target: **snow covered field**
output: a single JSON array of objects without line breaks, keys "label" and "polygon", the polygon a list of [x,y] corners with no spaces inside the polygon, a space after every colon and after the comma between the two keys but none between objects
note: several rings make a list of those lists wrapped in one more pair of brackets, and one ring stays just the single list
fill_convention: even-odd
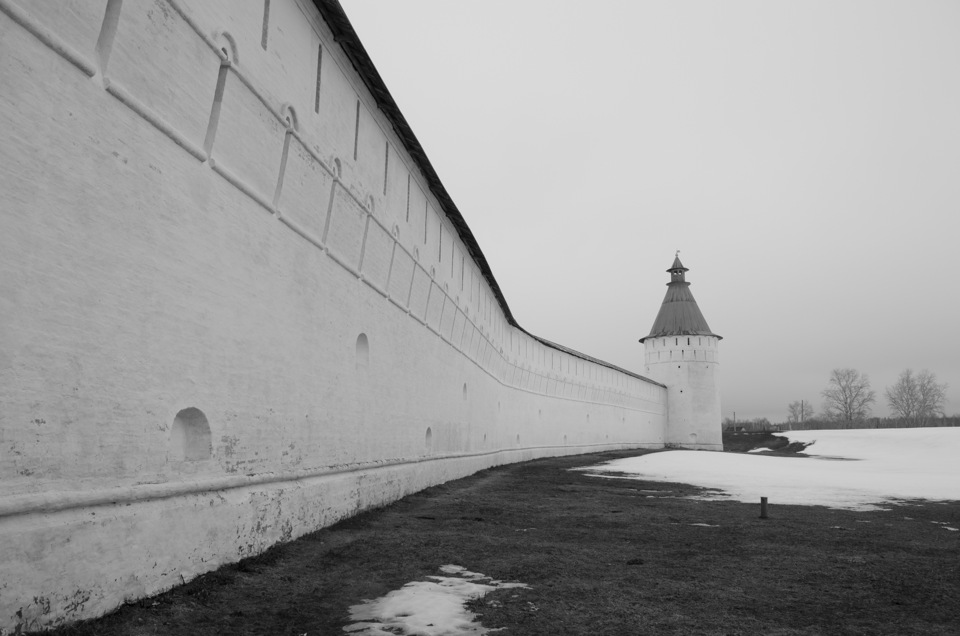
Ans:
[{"label": "snow covered field", "polygon": [[[758,502],[763,495],[773,504],[819,505],[852,510],[873,510],[900,499],[960,500],[960,428],[930,428],[926,429],[895,429],[804,431],[782,433],[792,442],[811,444],[804,450],[810,457],[691,451],[667,451],[614,461],[581,469],[595,476],[626,476],[646,480],[684,483],[722,490],[716,497],[728,497],[748,503]],[[442,576],[431,576],[425,581],[413,581],[379,599],[369,600],[350,609],[354,623],[343,630],[354,636],[420,635],[429,636],[478,636],[495,631],[484,627],[464,603],[499,588],[527,587],[521,583],[505,583],[452,564],[441,568]],[[960,530],[943,522],[935,522],[951,532]]]},{"label": "snow covered field", "polygon": [[683,483],[722,490],[723,496],[747,503],[759,502],[761,496],[768,497],[770,504],[817,505],[854,510],[873,510],[895,501],[909,499],[960,500],[960,428],[915,428],[802,431],[780,433],[791,441],[810,443],[804,452],[812,457],[767,456],[761,452],[748,454],[687,451],[668,451],[614,461],[585,469],[598,476],[619,473],[645,480]]}]

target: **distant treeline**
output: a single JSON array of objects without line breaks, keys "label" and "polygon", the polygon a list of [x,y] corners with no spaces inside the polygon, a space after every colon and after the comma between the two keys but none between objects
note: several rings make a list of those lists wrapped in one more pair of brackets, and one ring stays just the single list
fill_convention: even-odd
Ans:
[{"label": "distant treeline", "polygon": [[[766,418],[735,422],[728,418],[723,421],[723,430],[729,432],[741,431],[745,432],[766,431],[814,430],[857,429],[901,428],[921,427],[910,421],[899,418],[867,418],[860,420],[849,421],[812,419],[801,422],[772,423]],[[960,415],[955,416],[931,418],[922,427],[960,427]]]}]

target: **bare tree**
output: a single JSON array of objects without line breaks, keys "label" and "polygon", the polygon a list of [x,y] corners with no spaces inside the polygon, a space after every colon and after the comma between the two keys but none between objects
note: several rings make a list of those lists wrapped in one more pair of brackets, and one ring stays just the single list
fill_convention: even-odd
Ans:
[{"label": "bare tree", "polygon": [[831,373],[827,388],[823,390],[821,394],[824,399],[824,415],[830,419],[844,421],[861,421],[869,414],[870,406],[875,400],[875,392],[871,389],[868,376],[850,368],[844,369],[834,369]]},{"label": "bare tree", "polygon": [[888,404],[892,412],[905,420],[908,426],[925,426],[930,418],[944,415],[943,406],[945,401],[947,384],[937,384],[935,375],[926,369],[915,375],[910,368],[901,373],[896,383],[892,386],[886,388],[885,393]]},{"label": "bare tree", "polygon": [[788,406],[788,416],[787,421],[791,423],[799,423],[813,418],[814,414],[814,410],[810,402],[806,400],[792,401]]}]

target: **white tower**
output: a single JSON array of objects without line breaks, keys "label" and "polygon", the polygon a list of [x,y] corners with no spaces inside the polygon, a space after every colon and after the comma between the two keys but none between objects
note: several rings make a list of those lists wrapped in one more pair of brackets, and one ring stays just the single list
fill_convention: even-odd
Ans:
[{"label": "white tower", "polygon": [[647,376],[667,386],[667,420],[665,439],[666,445],[697,449],[722,450],[722,431],[720,397],[718,343],[722,338],[711,331],[689,288],[690,283],[685,281],[685,272],[689,270],[681,264],[678,254],[671,268],[667,270],[671,275],[667,292],[650,333],[639,341],[645,346],[645,371]]}]

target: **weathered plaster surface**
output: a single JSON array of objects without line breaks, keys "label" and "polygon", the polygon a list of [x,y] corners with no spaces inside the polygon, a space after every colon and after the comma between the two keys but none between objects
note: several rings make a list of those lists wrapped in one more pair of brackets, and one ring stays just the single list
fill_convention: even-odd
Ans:
[{"label": "weathered plaster surface", "polygon": [[[549,347],[510,325],[480,271],[311,3],[273,0],[264,49],[263,0],[0,1],[0,451],[0,635],[97,616],[119,605],[422,488],[502,463],[607,448],[664,445],[665,388]],[[323,60],[320,90],[316,90],[318,56]]]}]

